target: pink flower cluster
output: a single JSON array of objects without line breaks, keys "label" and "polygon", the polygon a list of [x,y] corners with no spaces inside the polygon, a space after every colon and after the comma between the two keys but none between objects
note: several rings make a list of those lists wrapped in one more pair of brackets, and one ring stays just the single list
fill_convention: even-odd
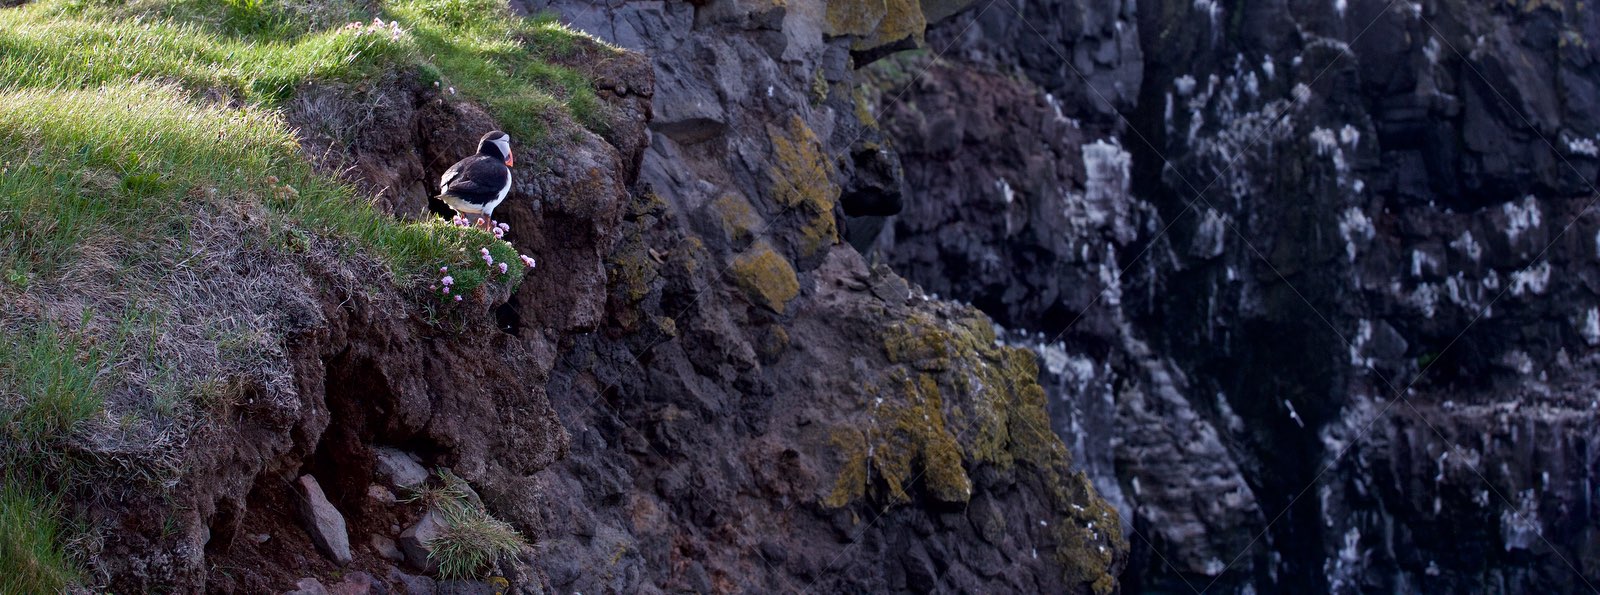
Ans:
[{"label": "pink flower cluster", "polygon": [[[451,294],[454,283],[454,277],[448,274],[449,266],[439,268],[439,273],[444,275],[440,280],[438,285],[430,286],[430,290],[437,288],[443,294],[447,295]],[[461,301],[463,297],[457,293],[454,297],[454,301]]]},{"label": "pink flower cluster", "polygon": [[[454,293],[454,278],[450,275],[448,266],[442,266],[438,271],[441,276],[438,283],[429,287],[430,291],[437,290],[443,295],[452,295],[455,301],[462,301],[463,297],[458,293]],[[511,265],[507,262],[497,262],[488,246],[479,249],[479,255],[492,275],[496,269],[502,277],[509,275]],[[490,228],[497,238],[502,238],[511,230],[508,224],[489,220]],[[463,227],[473,227],[471,221],[463,217],[457,216],[451,219],[452,225]],[[527,255],[518,255],[519,259],[526,268],[533,268],[537,265],[535,259]]]},{"label": "pink flower cluster", "polygon": [[344,30],[353,30],[359,33],[388,33],[392,41],[397,41],[404,32],[397,20],[386,23],[380,18],[376,17],[369,23],[353,22],[349,23],[344,26]]}]

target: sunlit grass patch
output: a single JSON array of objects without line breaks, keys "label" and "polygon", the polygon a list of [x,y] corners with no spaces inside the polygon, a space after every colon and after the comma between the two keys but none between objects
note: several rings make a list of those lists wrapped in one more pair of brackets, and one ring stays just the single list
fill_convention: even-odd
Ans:
[{"label": "sunlit grass patch", "polygon": [[[588,78],[577,71],[554,63],[576,51],[578,37],[588,37],[545,17],[526,19],[513,15],[502,0],[390,0],[384,9],[410,31],[424,56],[428,71],[440,73],[442,86],[451,87],[485,105],[514,136],[531,141],[546,133],[544,121],[553,110],[564,109],[587,128],[598,129],[605,125],[599,101]],[[608,52],[621,52],[591,39],[590,45]]]},{"label": "sunlit grass patch", "polygon": [[0,154],[7,171],[0,179],[0,232],[15,240],[0,256],[0,269],[30,277],[59,274],[94,236],[107,236],[125,244],[177,237],[181,243],[187,213],[211,201],[265,206],[294,231],[350,240],[352,250],[364,249],[390,266],[402,280],[419,280],[429,269],[454,265],[470,271],[482,247],[491,247],[502,261],[516,261],[515,250],[484,232],[456,227],[442,221],[406,223],[380,212],[345,184],[314,173],[299,154],[295,140],[276,111],[251,107],[233,109],[198,103],[172,86],[135,84],[80,91],[29,89],[0,92],[0,143],[11,148]]}]

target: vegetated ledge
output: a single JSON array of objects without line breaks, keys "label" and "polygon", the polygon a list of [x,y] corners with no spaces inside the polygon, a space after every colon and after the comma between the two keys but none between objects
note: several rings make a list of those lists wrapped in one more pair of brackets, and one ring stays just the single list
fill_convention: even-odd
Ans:
[{"label": "vegetated ledge", "polygon": [[[603,306],[603,264],[622,210],[632,161],[587,128],[623,138],[643,131],[627,98],[602,105],[590,77],[537,56],[616,51],[561,29],[491,11],[460,22],[398,0],[364,15],[362,5],[298,31],[276,17],[230,10],[290,10],[268,2],[215,10],[211,3],[153,2],[119,6],[46,1],[0,11],[0,242],[0,301],[0,360],[0,463],[5,483],[0,532],[20,536],[17,555],[0,560],[0,586],[9,592],[55,591],[69,584],[128,592],[277,591],[336,568],[314,555],[292,512],[288,485],[300,473],[316,475],[349,521],[353,542],[416,513],[415,507],[383,507],[366,498],[377,444],[400,445],[473,481],[492,507],[516,482],[563,455],[567,439],[541,388],[560,334],[586,325]],[[416,148],[438,156],[469,154],[484,129],[507,127],[555,157],[530,160],[539,181],[524,181],[499,217],[513,226],[507,242],[438,221],[410,223],[384,212],[347,184],[311,167],[291,127],[307,114],[300,93],[316,89],[371,91],[360,98],[401,102],[322,116],[322,122],[375,138],[411,139],[424,121],[430,133]],[[535,74],[509,77],[518,87],[493,114],[466,102],[509,48],[528,48],[514,64]],[[421,57],[451,45],[461,74],[440,72]],[[648,98],[649,75],[624,58],[612,64]],[[449,164],[409,163],[419,185]],[[373,555],[360,548],[350,569],[379,570]],[[521,253],[541,261],[525,284]],[[436,282],[445,266],[455,282],[448,293]],[[527,198],[536,187],[545,200],[536,209]],[[400,118],[351,119],[380,111]],[[51,528],[33,518],[61,519]],[[356,146],[347,157],[370,157]]]}]

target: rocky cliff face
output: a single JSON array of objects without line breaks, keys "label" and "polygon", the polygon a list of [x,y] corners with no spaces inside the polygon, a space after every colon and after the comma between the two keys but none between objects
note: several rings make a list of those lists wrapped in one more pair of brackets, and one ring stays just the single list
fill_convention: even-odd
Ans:
[{"label": "rocky cliff face", "polygon": [[880,3],[529,3],[528,10],[557,10],[576,27],[650,56],[655,72],[651,144],[643,153],[635,199],[618,249],[609,256],[608,318],[591,333],[566,342],[548,389],[574,439],[569,457],[538,477],[545,552],[541,564],[557,590],[634,592],[930,591],[1109,592],[1127,551],[1118,519],[1050,431],[1034,355],[1000,343],[988,318],[973,308],[936,301],[882,267],[872,267],[844,242],[853,218],[893,213],[901,198],[899,163],[884,146],[856,67],[900,48],[920,46],[927,22],[953,13],[935,3]]},{"label": "rocky cliff face", "polygon": [[1095,481],[1125,514],[1135,551],[1126,582],[1131,588],[1364,591],[1582,591],[1597,579],[1594,491],[1594,345],[1594,189],[1593,20],[1571,3],[1173,2],[984,3],[929,32],[933,56],[905,56],[873,69],[884,123],[907,176],[906,208],[877,246],[893,268],[944,296],[970,301],[1013,329],[1043,357],[1057,431],[1084,456]]},{"label": "rocky cliff face", "polygon": [[[630,52],[579,50],[565,59],[597,82],[601,125],[558,119],[499,217],[513,226],[509,240],[541,261],[520,288],[442,316],[404,314],[400,287],[374,286],[363,267],[313,243],[298,257],[264,251],[209,259],[213,278],[290,290],[221,300],[272,324],[271,365],[230,377],[218,415],[194,426],[171,502],[131,488],[95,522],[112,528],[91,569],[115,590],[271,591],[362,571],[393,588],[433,589],[385,538],[426,518],[422,502],[395,502],[396,467],[446,467],[474,487],[484,506],[538,544],[495,569],[504,584],[443,584],[444,589],[507,588],[524,592],[1051,592],[1176,591],[1577,592],[1600,579],[1594,498],[1600,223],[1590,211],[1600,157],[1592,39],[1600,27],[1576,0],[1481,3],[1122,1],[719,0],[699,2],[519,0]],[[392,214],[420,215],[433,180],[495,117],[474,105],[405,78],[299,89],[288,115],[318,165],[369,189]],[[303,531],[306,506],[343,512],[351,559],[342,569],[317,551],[339,548]],[[83,452],[108,461],[140,456],[124,444],[86,444]]]},{"label": "rocky cliff face", "polygon": [[[513,292],[493,283],[457,302],[429,300],[371,259],[314,236],[257,224],[261,210],[200,214],[205,275],[190,285],[214,292],[197,318],[251,317],[247,362],[218,348],[187,366],[219,368],[214,408],[163,428],[158,453],[178,452],[156,490],[134,477],[84,492],[120,499],[79,503],[105,542],[87,545],[91,583],[116,591],[257,592],[832,592],[931,591],[1112,593],[1129,556],[1122,521],[1053,429],[1037,355],[1010,342],[982,310],[932,297],[885,266],[867,262],[846,238],[869,244],[884,217],[900,211],[905,181],[859,67],[926,43],[927,26],[958,14],[964,2],[523,3],[519,10],[561,10],[573,24],[631,52],[579,38],[549,58],[593,81],[600,105],[583,124],[559,109],[544,113],[539,138],[521,140],[515,188],[494,216],[510,226],[505,241],[539,260]],[[430,217],[432,180],[497,122],[495,114],[409,72],[390,72],[375,81],[306,83],[293,90],[282,114],[316,168],[360,187],[387,213],[401,218]],[[448,532],[446,498],[501,519],[537,544],[487,566],[489,582],[440,581],[428,538]],[[132,439],[81,447],[98,460],[137,458]],[[273,179],[275,199],[292,202],[297,192]]]}]

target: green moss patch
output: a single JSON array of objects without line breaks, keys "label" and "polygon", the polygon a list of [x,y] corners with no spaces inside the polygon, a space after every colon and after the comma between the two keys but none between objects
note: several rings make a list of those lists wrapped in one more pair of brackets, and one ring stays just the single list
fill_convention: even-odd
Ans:
[{"label": "green moss patch", "polygon": [[1115,577],[1107,573],[1118,552],[1127,551],[1116,511],[1100,499],[1084,474],[1070,472],[1071,455],[1051,429],[1044,389],[1037,382],[1039,369],[1032,351],[998,344],[991,321],[974,309],[939,303],[930,309],[910,312],[880,331],[882,354],[890,365],[865,389],[863,419],[831,429],[831,438],[841,465],[823,504],[837,508],[872,499],[895,505],[915,500],[914,485],[933,500],[964,503],[973,495],[972,473],[982,465],[1027,481],[1039,481],[1049,498],[1047,526],[1066,580],[1104,594],[1115,588]]},{"label": "green moss patch", "polygon": [[840,188],[832,182],[833,168],[815,134],[799,116],[792,116],[786,128],[767,127],[773,148],[773,166],[769,169],[770,193],[774,201],[782,208],[782,212],[799,219],[798,237],[794,241],[799,258],[808,258],[817,255],[838,241],[837,225],[832,211],[840,193]]},{"label": "green moss patch", "polygon": [[789,302],[799,294],[799,286],[795,271],[788,261],[764,242],[759,242],[747,251],[734,257],[729,269],[733,281],[753,301],[778,313],[784,313]]}]

